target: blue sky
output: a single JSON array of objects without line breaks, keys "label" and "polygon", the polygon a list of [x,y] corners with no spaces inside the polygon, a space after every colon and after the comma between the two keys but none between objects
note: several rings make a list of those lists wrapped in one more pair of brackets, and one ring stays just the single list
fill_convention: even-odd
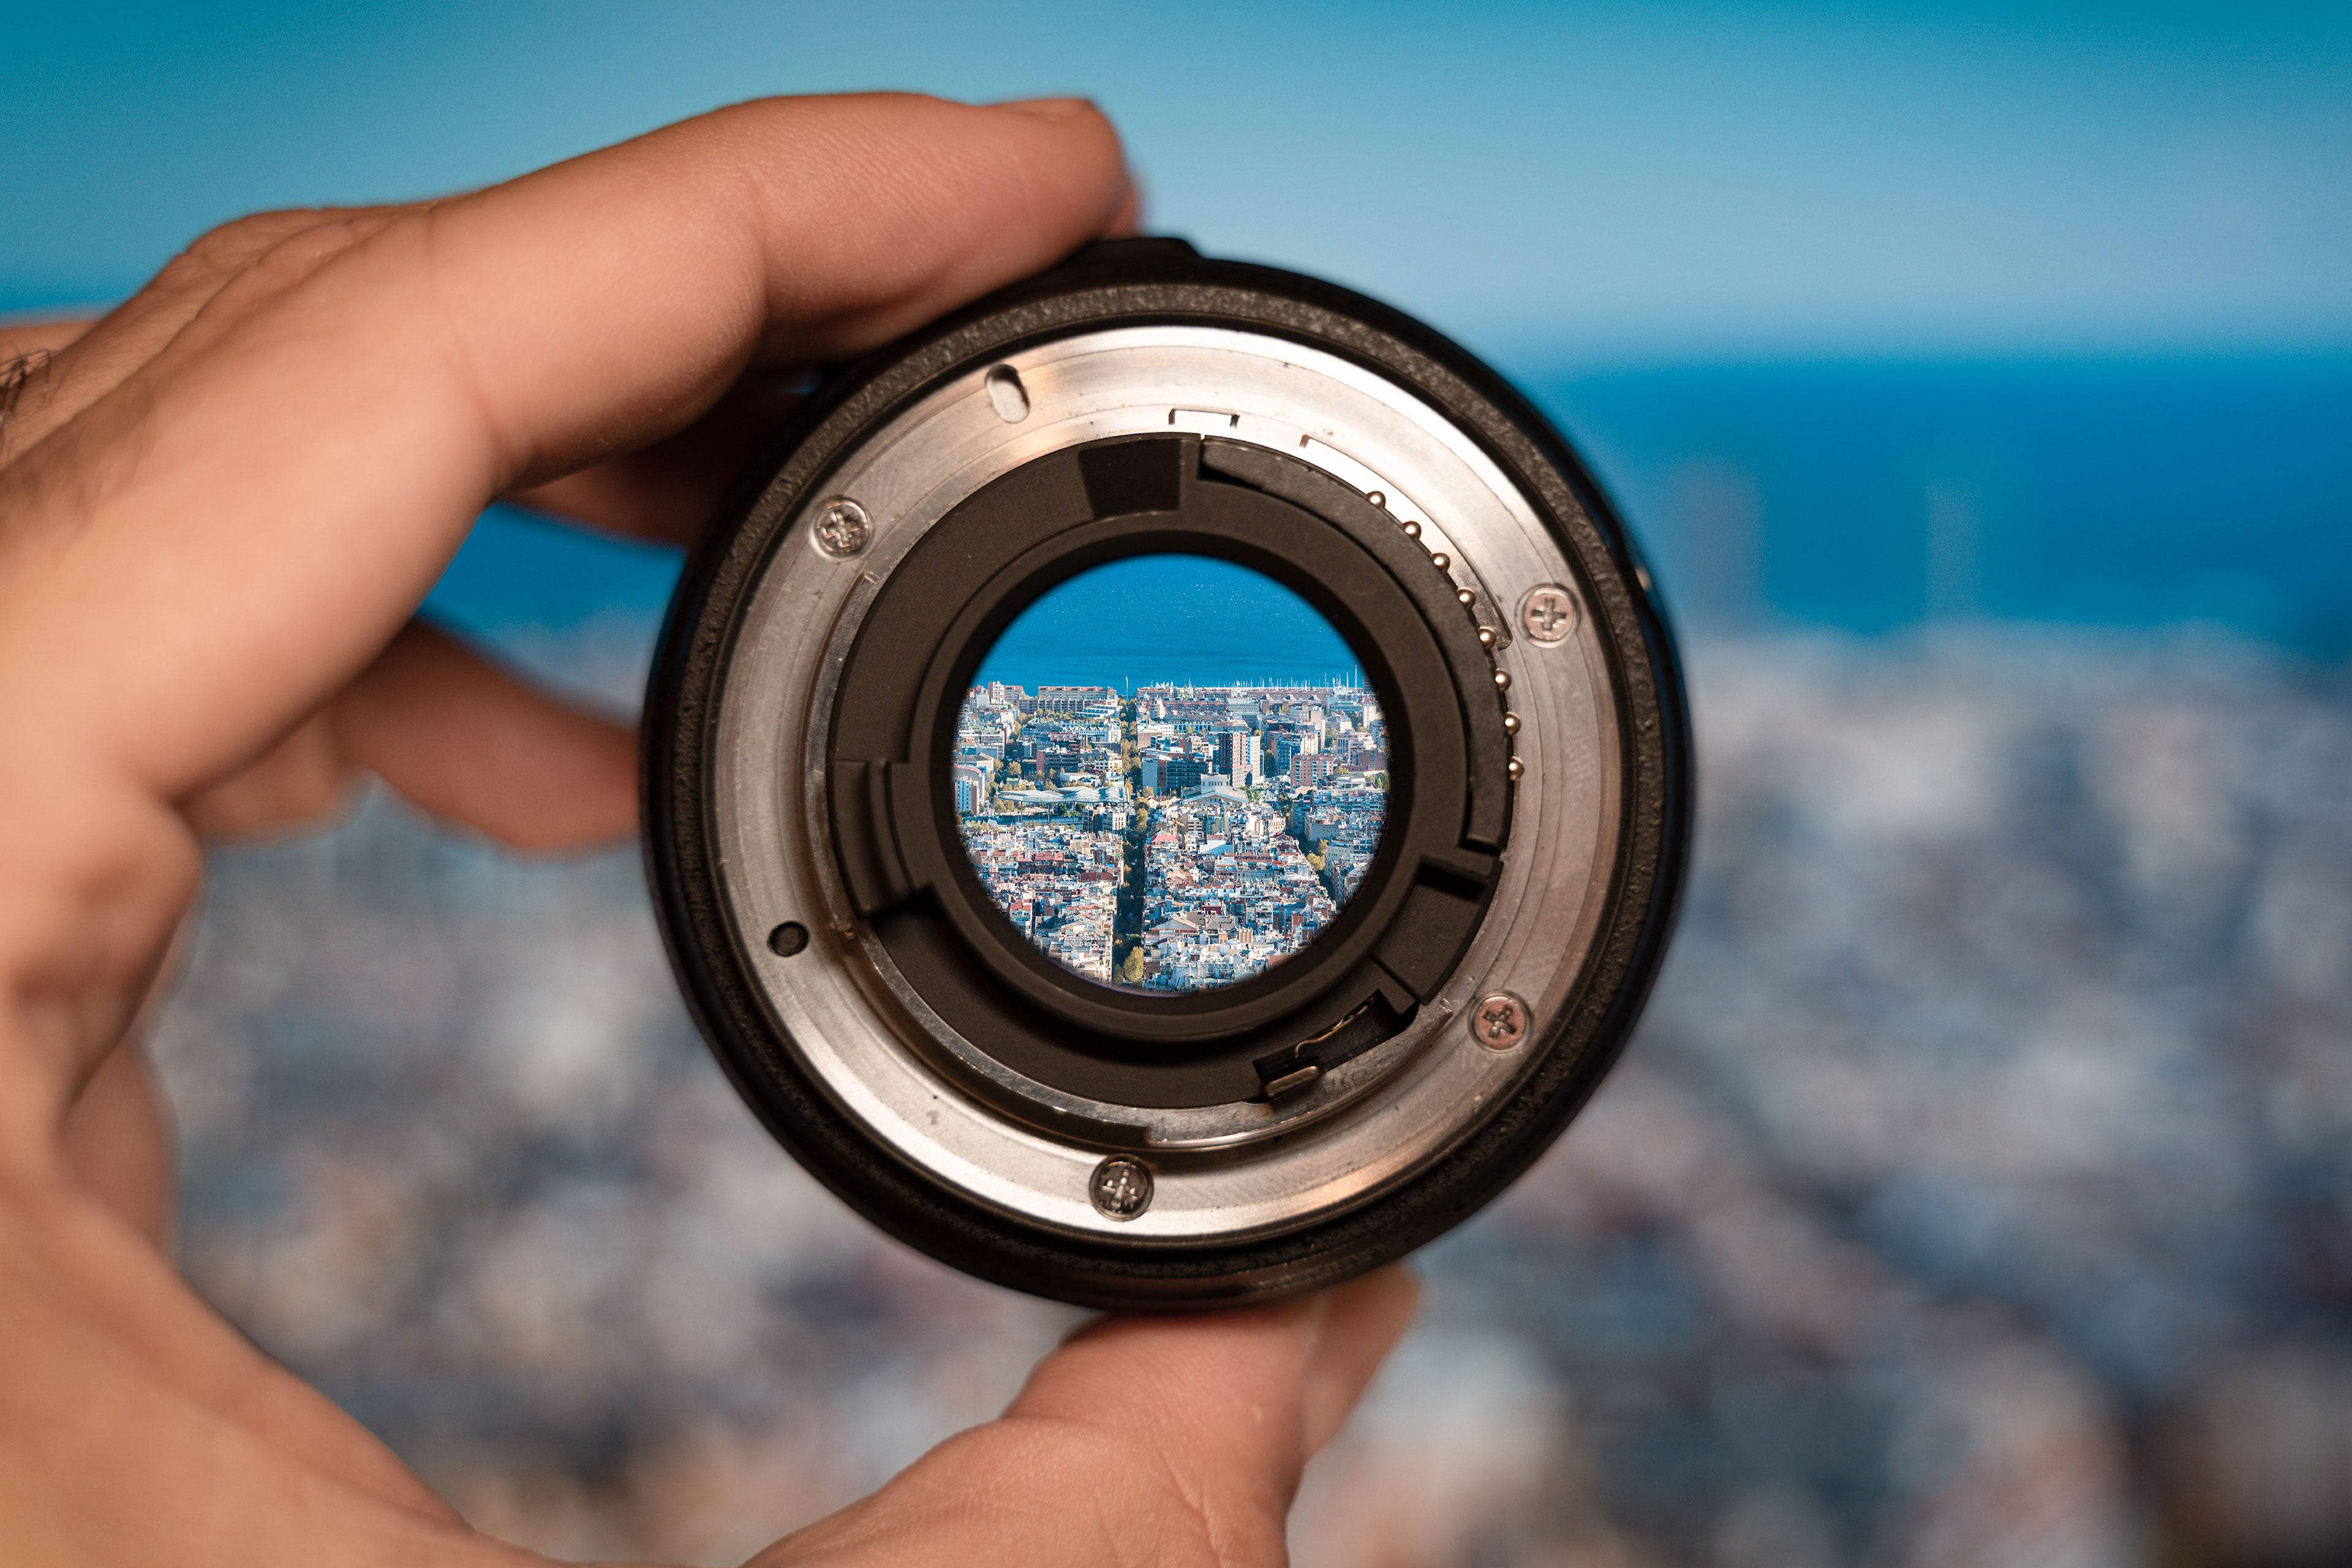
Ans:
[{"label": "blue sky", "polygon": [[232,7],[101,5],[30,9],[11,20],[11,89],[0,98],[0,309],[117,296],[207,224],[256,206],[419,195],[492,180],[721,102],[761,93],[896,85],[978,99],[1086,91],[1119,119],[1152,195],[1155,221],[1213,249],[1316,270],[1391,299],[1491,353],[1624,362],[1717,355],[2273,348],[2352,344],[2352,6],[1286,4],[1144,10],[1096,5],[419,3],[391,6],[262,2]]}]

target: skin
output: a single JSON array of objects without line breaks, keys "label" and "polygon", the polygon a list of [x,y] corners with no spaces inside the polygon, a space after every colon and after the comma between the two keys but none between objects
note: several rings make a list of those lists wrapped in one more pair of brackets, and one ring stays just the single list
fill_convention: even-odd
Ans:
[{"label": "skin", "polygon": [[[866,349],[1134,220],[1116,134],[1088,104],[1058,100],[986,109],[873,96],[754,102],[478,193],[422,206],[261,215],[210,234],[98,323],[0,331],[0,355],[54,349],[0,436],[0,1556],[11,1562],[197,1565],[524,1563],[531,1554],[475,1532],[362,1427],[214,1315],[168,1263],[169,1142],[131,1034],[197,889],[204,841],[320,820],[369,772],[432,812],[526,849],[583,845],[634,830],[634,732],[558,705],[409,618],[484,503],[503,496],[610,529],[685,540],[784,399],[794,367]],[[1392,1270],[1297,1303],[1179,1320],[1101,1320],[1040,1364],[1004,1417],[949,1440],[874,1496],[761,1552],[757,1563],[1258,1564],[1283,1561],[1283,1519],[1306,1458],[1331,1436],[1412,1313],[1413,1286]]]}]

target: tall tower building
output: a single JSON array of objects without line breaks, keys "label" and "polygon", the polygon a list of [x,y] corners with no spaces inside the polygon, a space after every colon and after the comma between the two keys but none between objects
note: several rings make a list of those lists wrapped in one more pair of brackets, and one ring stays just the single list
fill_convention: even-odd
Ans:
[{"label": "tall tower building", "polygon": [[1237,787],[1258,783],[1263,773],[1259,735],[1244,729],[1221,731],[1216,737],[1216,771],[1228,776]]}]

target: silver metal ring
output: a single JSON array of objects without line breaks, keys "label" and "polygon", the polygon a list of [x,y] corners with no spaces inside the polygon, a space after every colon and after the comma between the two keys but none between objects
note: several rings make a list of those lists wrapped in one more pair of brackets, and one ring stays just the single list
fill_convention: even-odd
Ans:
[{"label": "silver metal ring", "polygon": [[[1538,1053],[1482,1048],[1462,1023],[1482,997],[1527,998],[1529,1034],[1570,1005],[1606,903],[1623,824],[1622,747],[1605,648],[1590,615],[1549,646],[1518,636],[1496,606],[1520,606],[1532,589],[1567,584],[1591,596],[1530,501],[1475,440],[1421,396],[1357,363],[1283,337],[1240,328],[1153,323],[1092,331],[1021,348],[945,383],[876,426],[832,469],[749,595],[714,699],[710,781],[719,895],[775,1032],[838,1108],[905,1163],[992,1210],[1076,1236],[1176,1245],[1279,1234],[1361,1205],[1439,1158],[1475,1123],[1464,1108],[1498,1103],[1538,1062]],[[1276,1099],[1171,1110],[1088,1101],[1014,1073],[956,1033],[913,990],[852,910],[829,847],[823,757],[843,662],[880,586],[918,540],[982,486],[1045,454],[1108,437],[1175,430],[1249,443],[1302,460],[1381,503],[1430,552],[1496,637],[1491,645],[1517,720],[1514,821],[1492,904],[1451,981],[1395,1038]],[[1141,1158],[1152,1177],[1148,1208],[1130,1215],[1106,1211],[1096,1181],[1108,1153]],[[770,951],[767,935],[788,922],[806,926],[813,940],[789,958]]]}]

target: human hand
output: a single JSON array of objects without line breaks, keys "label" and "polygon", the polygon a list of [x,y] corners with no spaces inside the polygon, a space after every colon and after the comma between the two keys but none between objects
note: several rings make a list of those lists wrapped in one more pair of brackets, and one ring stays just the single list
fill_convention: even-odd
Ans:
[{"label": "human hand", "polygon": [[[701,521],[803,366],[866,349],[1131,221],[1131,199],[1108,125],[1075,102],[980,109],[875,96],[748,104],[470,196],[426,205],[257,216],[209,235],[131,301],[83,333],[58,333],[0,430],[0,1556],[35,1563],[519,1563],[528,1555],[475,1533],[352,1420],[252,1347],[194,1297],[133,1220],[159,1222],[157,1127],[123,1036],[195,890],[202,837],[317,818],[368,771],[430,810],[526,847],[598,840],[635,824],[634,734],[551,701],[408,618],[482,506],[501,495],[616,529],[681,538]],[[1335,1426],[1411,1312],[1411,1285],[1389,1273],[1301,1303],[1196,1319],[1099,1323],[1044,1363],[1006,1418],[948,1442],[873,1498],[772,1548],[760,1563],[1278,1562],[1282,1514],[1304,1458]]]}]

